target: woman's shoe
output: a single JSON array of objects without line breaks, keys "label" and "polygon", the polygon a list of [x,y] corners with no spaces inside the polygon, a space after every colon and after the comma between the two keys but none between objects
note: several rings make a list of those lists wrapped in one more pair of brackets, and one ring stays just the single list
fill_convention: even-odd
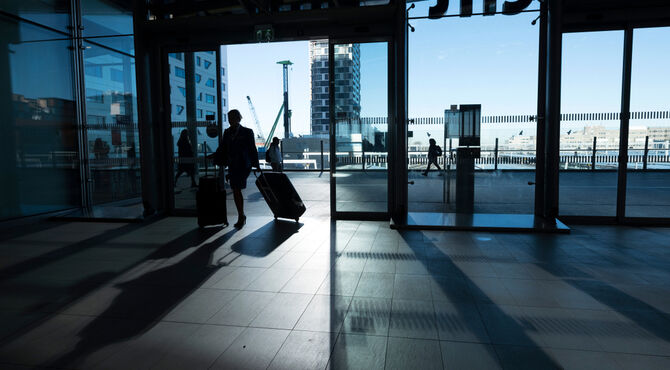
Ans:
[{"label": "woman's shoe", "polygon": [[240,216],[237,223],[234,224],[234,227],[238,229],[240,229],[245,225],[246,221],[246,216]]}]

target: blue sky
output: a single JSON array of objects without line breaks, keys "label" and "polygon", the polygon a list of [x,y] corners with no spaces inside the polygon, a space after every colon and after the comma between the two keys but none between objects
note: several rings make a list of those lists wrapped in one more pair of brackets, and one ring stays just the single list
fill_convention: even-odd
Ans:
[{"label": "blue sky", "polygon": [[[409,113],[411,117],[441,116],[450,104],[482,104],[483,115],[534,114],[536,109],[537,85],[538,25],[530,25],[537,13],[533,12],[511,16],[498,15],[489,17],[475,16],[468,18],[452,17],[439,20],[411,20],[416,31],[409,35]],[[264,130],[269,129],[281,104],[281,67],[274,62],[288,58],[293,61],[290,80],[290,104],[293,111],[293,129],[296,134],[309,134],[309,50],[306,42],[236,45],[228,46],[229,98],[232,107],[241,107],[242,114],[250,118],[245,95],[251,95]],[[613,112],[619,110],[621,89],[621,65],[623,49],[623,31],[564,34],[562,108],[564,112]],[[632,109],[670,109],[670,74],[667,66],[670,60],[670,28],[635,30],[632,103]],[[382,45],[363,45],[361,55],[362,112],[365,117],[382,115],[386,107],[386,48]],[[506,124],[502,126],[482,128],[489,130],[486,135],[501,136],[513,134],[522,129],[532,130],[532,124]],[[425,15],[431,3],[423,2],[409,13],[413,16]],[[458,13],[458,4],[452,1],[448,14]],[[475,13],[481,6],[480,2],[475,2]],[[668,125],[667,120],[653,125]],[[566,125],[564,131],[573,128]]]}]

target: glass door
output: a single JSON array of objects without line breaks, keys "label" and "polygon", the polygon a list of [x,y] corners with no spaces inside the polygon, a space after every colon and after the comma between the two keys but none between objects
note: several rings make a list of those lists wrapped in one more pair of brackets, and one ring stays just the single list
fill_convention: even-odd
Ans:
[{"label": "glass door", "polygon": [[329,86],[324,88],[329,96],[330,147],[331,157],[331,217],[336,218],[377,219],[388,219],[388,118],[389,114],[388,73],[388,42],[337,42],[332,40],[329,44]]},{"label": "glass door", "polygon": [[196,210],[195,197],[199,179],[207,168],[212,174],[214,169],[211,163],[206,167],[205,156],[217,150],[222,129],[221,110],[226,97],[221,98],[221,81],[224,71],[220,66],[220,50],[192,52],[174,52],[168,54],[170,97],[170,119],[172,139],[172,171],[174,210]]}]

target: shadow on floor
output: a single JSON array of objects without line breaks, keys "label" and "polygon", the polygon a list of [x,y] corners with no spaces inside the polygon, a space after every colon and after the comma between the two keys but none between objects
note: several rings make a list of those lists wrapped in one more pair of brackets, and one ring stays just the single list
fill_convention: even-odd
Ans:
[{"label": "shadow on floor", "polygon": [[[487,317],[494,319],[496,327],[505,332],[505,336],[516,344],[528,347],[531,351],[523,351],[517,354],[519,357],[525,356],[529,358],[515,358],[516,363],[533,364],[528,368],[547,369],[561,369],[561,365],[544,352],[537,343],[525,333],[525,328],[518,323],[515,319],[506,313],[495,303],[489,303]],[[407,244],[417,255],[421,254],[430,255],[441,261],[439,269],[450,271],[450,275],[461,279],[471,289],[473,296],[486,297],[486,293],[479,288],[475,282],[454,263],[451,257],[440,250],[436,245],[429,241],[421,241],[421,247],[416,246],[419,236],[423,239],[421,232],[405,231],[400,233],[403,239]],[[435,271],[435,266],[430,266],[426,259],[419,259],[433,275],[438,286],[446,296],[458,301],[458,297],[449,283],[448,279],[439,278]],[[483,335],[480,329],[474,326],[468,328],[469,332],[474,333],[480,343],[487,343],[490,339]],[[471,313],[466,310],[464,305],[455,304],[458,316],[467,318]],[[466,320],[468,326],[472,325],[470,321]],[[496,355],[502,365],[502,362],[497,354]]]},{"label": "shadow on floor", "polygon": [[113,286],[121,290],[107,309],[100,314],[78,333],[80,340],[74,349],[53,362],[45,365],[59,368],[72,366],[79,360],[111,344],[127,340],[149,330],[173,307],[201,285],[218,267],[210,263],[213,254],[218,248],[235,234],[236,230],[231,230],[211,240],[213,236],[223,231],[219,228],[194,229],[162,247],[146,259],[149,260],[160,260],[174,258],[190,249],[194,250],[175,263],[167,263],[166,267],[151,271],[131,280],[122,282]]},{"label": "shadow on floor", "polygon": [[[222,265],[213,263],[213,254],[218,249],[236,233],[235,229],[225,232],[218,228],[212,229],[197,229],[163,247],[150,256],[147,260],[178,259],[181,255],[185,255],[175,263],[170,260],[166,261],[165,266],[144,274],[131,280],[114,285],[121,290],[109,307],[78,333],[80,339],[75,349],[47,366],[64,367],[75,365],[89,355],[111,344],[126,341],[148,331],[176,306],[204,283]],[[282,222],[270,222],[234,244],[231,248],[238,253],[254,256],[263,256],[268,254],[279,246],[300,228],[301,224]],[[114,318],[130,319],[115,322]],[[248,245],[244,241],[256,239]]]}]

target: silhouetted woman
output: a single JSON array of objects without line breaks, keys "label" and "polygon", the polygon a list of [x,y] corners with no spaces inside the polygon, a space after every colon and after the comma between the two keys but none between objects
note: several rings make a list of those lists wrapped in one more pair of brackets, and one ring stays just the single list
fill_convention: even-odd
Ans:
[{"label": "silhouetted woman", "polygon": [[246,189],[246,182],[248,177],[251,172],[252,167],[259,168],[258,152],[255,145],[254,134],[252,130],[240,125],[242,117],[238,110],[230,110],[227,117],[231,126],[224,131],[222,140],[227,160],[229,180],[238,214],[238,222],[233,225],[237,228],[243,227],[246,221],[246,217],[244,213],[244,202],[242,193],[242,189]]},{"label": "silhouetted woman", "polygon": [[175,186],[180,175],[185,172],[191,177],[191,187],[196,187],[197,185],[195,179],[195,161],[193,148],[186,128],[181,131],[180,137],[177,143],[179,160],[178,165],[178,170],[175,179]]}]

